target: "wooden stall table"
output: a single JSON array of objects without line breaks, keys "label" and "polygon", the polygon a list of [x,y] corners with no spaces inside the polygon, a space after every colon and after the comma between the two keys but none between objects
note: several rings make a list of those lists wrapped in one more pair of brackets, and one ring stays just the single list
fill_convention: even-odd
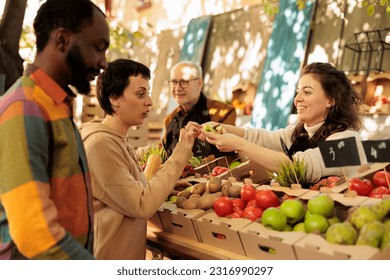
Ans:
[{"label": "wooden stall table", "polygon": [[147,231],[147,245],[153,248],[155,248],[171,255],[177,257],[181,259],[196,260],[250,260],[251,258],[226,250],[202,243],[180,236],[166,232],[160,230],[150,226],[148,226]]}]

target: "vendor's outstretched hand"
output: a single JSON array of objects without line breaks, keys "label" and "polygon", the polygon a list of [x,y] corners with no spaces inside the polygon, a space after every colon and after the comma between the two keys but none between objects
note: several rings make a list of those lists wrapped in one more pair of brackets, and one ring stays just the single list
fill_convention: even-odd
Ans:
[{"label": "vendor's outstretched hand", "polygon": [[204,137],[207,142],[216,146],[219,150],[223,152],[227,152],[238,151],[241,144],[242,144],[243,138],[237,136],[233,134],[227,133],[219,134],[219,133],[204,131],[203,129],[202,135],[198,138]]}]

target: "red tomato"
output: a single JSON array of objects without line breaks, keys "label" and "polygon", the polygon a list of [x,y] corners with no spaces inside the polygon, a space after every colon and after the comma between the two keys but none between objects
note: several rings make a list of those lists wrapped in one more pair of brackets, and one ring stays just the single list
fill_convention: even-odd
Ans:
[{"label": "red tomato", "polygon": [[356,191],[358,195],[363,196],[368,196],[373,189],[373,187],[371,181],[367,179],[363,179],[355,177],[349,180],[348,185],[350,189]]},{"label": "red tomato", "polygon": [[232,218],[242,218],[242,212],[241,214],[237,212],[232,212],[234,213],[231,213],[225,216],[225,217]]},{"label": "red tomato", "polygon": [[222,167],[220,166],[216,166],[212,169],[212,173],[213,173],[217,174],[219,169]]},{"label": "red tomato", "polygon": [[218,176],[219,175],[227,171],[229,169],[226,167],[220,167],[217,172]]},{"label": "red tomato", "polygon": [[[382,186],[389,187],[388,181],[389,183],[390,179],[390,172],[381,171],[377,171],[374,175],[373,177],[373,181],[374,185],[379,186],[377,187]],[[387,181],[386,179],[387,176]]]},{"label": "red tomato", "polygon": [[263,210],[261,208],[257,207],[246,207],[243,213],[243,217],[248,219],[252,221],[254,221],[258,219],[262,216]]},{"label": "red tomato", "polygon": [[258,207],[256,199],[251,199],[253,200],[248,201],[248,203],[247,203],[245,208],[250,207]]},{"label": "red tomato", "polygon": [[214,210],[218,216],[223,217],[233,212],[233,202],[226,196],[221,196],[214,201],[213,206]]},{"label": "red tomato", "polygon": [[370,192],[369,197],[378,198],[383,198],[381,197],[385,194],[390,194],[390,190],[386,187],[382,186],[380,186],[375,188]]},{"label": "red tomato", "polygon": [[290,199],[295,199],[296,197],[297,196],[293,196],[286,194],[284,194],[282,198],[282,202],[287,200]]},{"label": "red tomato", "polygon": [[280,202],[276,194],[271,190],[259,190],[257,193],[255,198],[257,203],[257,206],[264,210],[270,207],[276,207],[280,205]]},{"label": "red tomato", "polygon": [[232,200],[233,206],[235,208],[237,208],[241,210],[242,212],[245,208],[245,204],[244,201],[240,198],[236,198]]},{"label": "red tomato", "polygon": [[255,199],[256,193],[256,191],[252,184],[246,184],[244,185],[243,185],[240,192],[241,198],[244,202],[245,203],[249,202],[250,200]]}]

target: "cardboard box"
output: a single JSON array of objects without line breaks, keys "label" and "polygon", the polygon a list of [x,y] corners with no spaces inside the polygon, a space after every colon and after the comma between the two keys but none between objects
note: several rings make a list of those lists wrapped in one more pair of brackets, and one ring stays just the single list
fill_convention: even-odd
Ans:
[{"label": "cardboard box", "polygon": [[228,168],[230,163],[239,157],[220,157],[211,161],[199,166],[195,168],[194,167],[195,173],[197,173],[201,176],[206,175],[204,174],[208,175],[212,172],[213,168],[217,166],[226,167]]},{"label": "cardboard box", "polygon": [[238,218],[230,218],[218,217],[215,212],[212,211],[201,217],[196,220],[197,225],[199,230],[202,242],[225,250],[229,250],[238,254],[245,255],[245,253],[241,239],[238,231],[252,222],[246,219]]},{"label": "cardboard box", "polygon": [[163,230],[164,229],[158,211],[156,211],[156,213],[151,217],[147,220],[147,225],[153,227],[157,229]]},{"label": "cardboard box", "polygon": [[306,236],[306,233],[298,232],[281,232],[268,229],[261,224],[254,222],[239,230],[239,234],[246,254],[249,257],[256,259],[291,260],[295,260],[296,256],[293,245],[294,244],[301,239]]},{"label": "cardboard box", "polygon": [[199,209],[183,209],[179,208],[174,204],[165,203],[158,211],[163,227],[164,231],[184,237],[197,241],[201,241],[199,232],[195,220],[200,217],[204,215],[206,211]]},{"label": "cardboard box", "polygon": [[284,195],[286,194],[290,196],[300,197],[304,195],[306,193],[310,191],[309,189],[293,189],[289,187],[274,186],[268,185],[262,185],[256,188],[259,189],[268,189],[274,191],[280,198]]},{"label": "cardboard box", "polygon": [[227,179],[230,177],[234,177],[238,182],[242,182],[246,179],[250,179],[254,183],[259,184],[263,184],[269,182],[270,180],[267,173],[265,169],[253,161],[252,160],[248,160],[243,162],[235,168],[232,169],[225,172],[220,175],[219,176],[223,179]]},{"label": "cardboard box", "polygon": [[296,253],[297,259],[302,260],[372,260],[370,259],[379,260],[390,260],[390,248],[380,251],[379,249],[368,246],[346,245],[333,244],[326,241],[322,236],[314,234],[307,234],[305,237],[293,244]]}]

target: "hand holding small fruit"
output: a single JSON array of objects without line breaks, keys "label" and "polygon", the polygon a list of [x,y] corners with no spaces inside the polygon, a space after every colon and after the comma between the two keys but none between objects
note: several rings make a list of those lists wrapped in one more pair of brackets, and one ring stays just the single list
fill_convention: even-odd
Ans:
[{"label": "hand holding small fruit", "polygon": [[242,145],[243,139],[240,137],[233,134],[227,133],[220,134],[212,132],[203,131],[202,134],[205,138],[207,142],[216,146],[220,151],[225,152],[230,152],[239,150],[240,145]]}]

